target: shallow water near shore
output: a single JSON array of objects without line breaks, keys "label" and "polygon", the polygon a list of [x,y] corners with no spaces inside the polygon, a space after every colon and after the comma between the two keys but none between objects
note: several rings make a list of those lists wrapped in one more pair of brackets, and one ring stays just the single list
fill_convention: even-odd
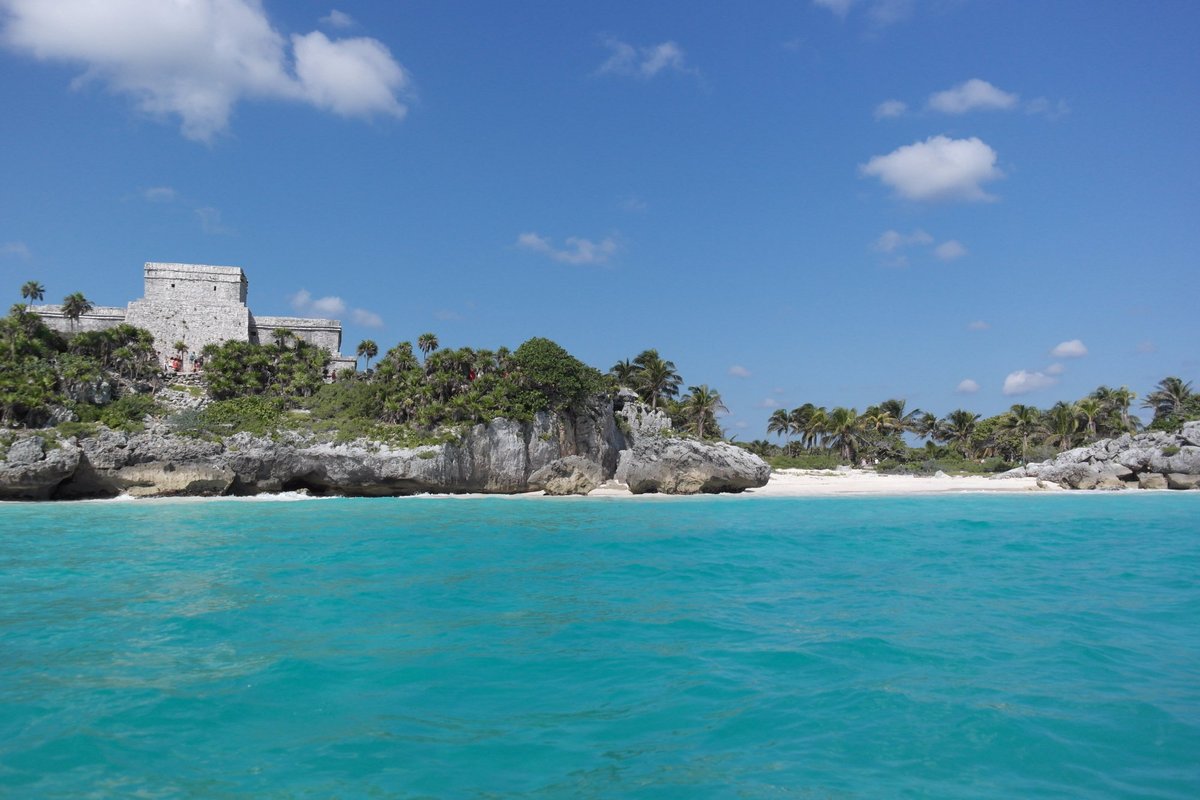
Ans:
[{"label": "shallow water near shore", "polygon": [[1200,493],[1097,496],[980,496],[829,498],[691,498],[662,502],[512,498],[73,503],[0,505],[0,797],[955,797],[1200,797]]}]

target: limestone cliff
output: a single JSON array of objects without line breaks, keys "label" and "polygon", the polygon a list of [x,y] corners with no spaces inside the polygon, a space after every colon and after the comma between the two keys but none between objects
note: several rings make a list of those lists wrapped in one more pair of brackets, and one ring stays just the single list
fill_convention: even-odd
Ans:
[{"label": "limestone cliff", "polygon": [[[314,493],[359,496],[387,496],[423,493],[520,493],[544,486],[544,477],[531,483],[531,476],[552,464],[575,456],[596,466],[588,481],[613,479],[620,461],[625,471],[641,476],[652,472],[657,478],[639,479],[637,491],[689,492],[734,491],[765,484],[770,469],[759,458],[732,446],[663,437],[670,424],[665,415],[624,399],[597,398],[589,409],[569,414],[540,413],[527,423],[500,418],[470,428],[454,443],[397,448],[366,439],[344,444],[322,443],[293,434],[274,439],[239,433],[217,442],[176,435],[159,423],[142,433],[130,434],[105,429],[98,435],[51,444],[34,432],[11,445],[0,464],[0,499],[72,499],[115,496],[123,493],[140,496],[251,494],[304,489]],[[585,482],[569,481],[577,492]],[[559,469],[559,479],[570,478]]]},{"label": "limestone cliff", "polygon": [[1019,477],[1029,476],[1056,483],[1070,489],[1115,489],[1138,488],[1161,489],[1187,489],[1200,488],[1200,421],[1185,423],[1178,433],[1155,431],[1100,440],[1088,446],[1065,451],[1052,460],[1016,468],[1005,475]]}]

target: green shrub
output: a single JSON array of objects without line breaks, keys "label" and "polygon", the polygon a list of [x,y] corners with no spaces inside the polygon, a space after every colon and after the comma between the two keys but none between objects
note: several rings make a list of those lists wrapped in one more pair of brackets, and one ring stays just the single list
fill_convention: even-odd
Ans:
[{"label": "green shrub", "polygon": [[144,417],[157,413],[160,409],[150,395],[131,394],[121,397],[105,406],[100,410],[99,421],[112,429],[140,430]]},{"label": "green shrub", "polygon": [[257,435],[265,435],[278,429],[284,417],[285,405],[283,398],[258,395],[252,395],[217,401],[210,404],[200,413],[204,428],[222,434],[244,431]]},{"label": "green shrub", "polygon": [[75,422],[65,422],[57,425],[55,429],[57,434],[64,439],[73,437],[78,438],[82,438],[94,436],[98,431],[97,425],[93,422],[86,422],[79,421]]},{"label": "green shrub", "polygon": [[828,453],[806,453],[793,456],[782,455],[770,457],[767,461],[773,469],[834,469],[842,463],[836,455]]},{"label": "green shrub", "polygon": [[195,409],[184,409],[168,417],[166,422],[171,431],[179,435],[198,437],[208,432],[203,413]]}]

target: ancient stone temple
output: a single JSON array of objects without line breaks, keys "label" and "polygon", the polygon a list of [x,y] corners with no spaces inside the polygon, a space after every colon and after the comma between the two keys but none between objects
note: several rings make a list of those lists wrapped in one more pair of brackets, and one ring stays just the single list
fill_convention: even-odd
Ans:
[{"label": "ancient stone temple", "polygon": [[338,320],[275,316],[255,316],[246,305],[248,280],[240,267],[148,262],[144,265],[144,296],[125,307],[96,307],[73,323],[57,305],[34,306],[32,310],[51,328],[65,332],[101,330],[125,323],[148,330],[153,336],[161,362],[167,368],[176,354],[175,344],[182,341],[189,354],[183,360],[182,372],[191,372],[191,356],[198,356],[205,345],[229,341],[270,342],[274,329],[286,328],[298,339],[325,349],[331,356],[330,370],[355,369],[355,359],[340,355],[342,329]]}]

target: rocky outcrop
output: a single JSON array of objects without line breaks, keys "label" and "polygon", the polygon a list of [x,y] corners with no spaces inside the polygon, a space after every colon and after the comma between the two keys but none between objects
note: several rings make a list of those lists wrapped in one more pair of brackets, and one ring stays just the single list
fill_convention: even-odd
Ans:
[{"label": "rocky outcrop", "polygon": [[618,391],[614,403],[614,413],[628,445],[632,446],[640,438],[661,436],[671,433],[672,423],[669,416],[665,411],[645,405],[632,390],[623,388]]},{"label": "rocky outcrop", "polygon": [[123,467],[111,475],[111,482],[131,496],[218,496],[226,493],[233,483],[234,474],[231,469],[204,463],[192,463],[154,462]]},{"label": "rocky outcrop", "polygon": [[48,446],[43,436],[33,435],[15,441],[8,449],[4,459],[0,464],[0,500],[40,500],[52,497],[59,486],[75,472],[80,460],[80,453],[73,438],[59,444]]},{"label": "rocky outcrop", "polygon": [[1101,440],[1087,446],[1069,450],[1048,461],[1019,467],[1005,474],[1009,476],[1034,477],[1073,489],[1115,489],[1132,488],[1155,489],[1187,489],[1200,488],[1200,422],[1187,422],[1178,433],[1156,431]]},{"label": "rocky outcrop", "polygon": [[548,495],[586,495],[601,485],[606,478],[600,465],[582,456],[569,456],[554,461],[537,470],[530,476],[529,485],[530,490],[542,489]]},{"label": "rocky outcrop", "polygon": [[18,438],[0,464],[0,499],[72,499],[116,496],[123,493],[139,496],[250,494],[304,489],[315,494],[386,496],[425,493],[519,493],[541,488],[550,493],[585,494],[615,475],[620,462],[634,492],[679,493],[737,491],[765,484],[770,470],[764,462],[741,448],[659,435],[671,427],[667,415],[628,400],[617,409],[608,398],[598,398],[592,406],[572,414],[539,413],[528,423],[499,418],[464,431],[456,441],[405,448],[367,440],[334,444],[287,433],[271,438],[238,433],[218,442],[176,434],[164,423],[152,424],[141,434],[102,429],[95,435],[49,447],[39,435]]},{"label": "rocky outcrop", "polygon": [[746,450],[723,442],[713,443],[687,439],[663,437],[643,437],[622,454],[616,475],[617,480],[624,482],[634,494],[655,493],[678,494],[737,492],[766,485],[770,475],[770,468],[762,459]]}]

